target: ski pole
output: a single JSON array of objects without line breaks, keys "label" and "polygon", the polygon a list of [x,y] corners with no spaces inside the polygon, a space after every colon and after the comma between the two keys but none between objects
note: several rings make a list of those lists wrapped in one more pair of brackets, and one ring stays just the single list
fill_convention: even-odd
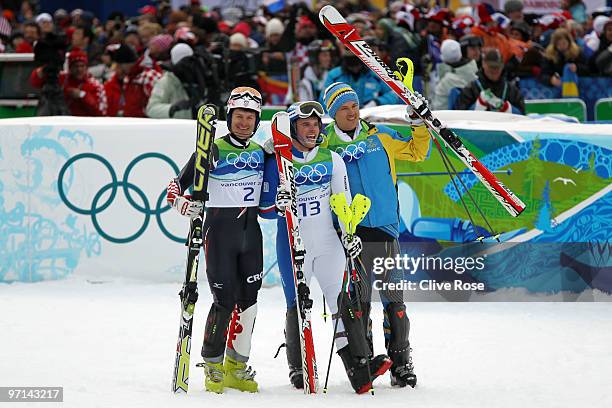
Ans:
[{"label": "ski pole", "polygon": [[[337,216],[340,221],[344,224],[348,231],[350,222],[352,218],[352,214],[346,200],[344,193],[339,193],[337,194],[333,194],[330,198],[330,203],[332,210]],[[341,295],[340,299],[338,312],[336,315],[336,320],[334,324],[334,329],[328,362],[327,371],[323,391],[323,393],[327,393],[327,388],[333,352],[338,326],[340,315],[340,311],[343,306],[343,302],[344,296]],[[347,282],[347,270],[346,267],[343,276],[342,288],[341,293],[343,292]]]},{"label": "ski pole", "polygon": [[[352,216],[349,232],[351,236],[355,233],[357,225],[364,219],[371,206],[371,200],[367,197],[357,193],[350,207]],[[361,291],[357,279],[357,272],[354,258],[349,258],[349,264],[351,268],[351,274],[357,298],[358,311],[362,313],[362,318],[364,318],[362,304]],[[368,375],[371,375],[370,364],[369,359],[366,359],[366,362]],[[362,325],[364,338],[368,339],[365,325]],[[374,395],[373,382],[370,389],[371,394]]]},{"label": "ski pole", "polygon": [[[397,173],[396,175],[399,177],[404,177],[425,176],[436,176],[443,175],[445,176],[449,174],[448,172],[413,172],[411,173]],[[503,174],[512,175],[512,169],[508,168],[510,169],[504,170],[499,170],[491,171],[492,174]],[[461,171],[457,172],[451,172],[450,174],[457,176],[462,175],[473,175],[473,172],[469,171]]]},{"label": "ski pole", "polygon": [[[332,210],[338,218],[345,226],[346,233],[351,236],[354,235],[357,226],[363,219],[367,213],[371,205],[370,199],[358,193],[353,200],[353,205],[349,207],[343,192],[330,196],[330,203]],[[323,392],[326,393],[333,354],[335,339],[337,333],[338,325],[344,305],[344,296],[341,296],[338,307],[330,351],[326,376]],[[350,295],[348,276],[348,267],[343,274],[342,293],[346,292],[348,297]],[[350,257],[348,266],[355,275],[354,260]],[[368,373],[370,373],[369,360],[367,364]],[[355,212],[350,209],[354,208]]]}]

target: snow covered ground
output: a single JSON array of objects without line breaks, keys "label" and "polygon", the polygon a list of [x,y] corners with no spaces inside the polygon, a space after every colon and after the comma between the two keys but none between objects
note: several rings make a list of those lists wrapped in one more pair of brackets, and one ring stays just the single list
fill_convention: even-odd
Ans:
[{"label": "snow covered ground", "polygon": [[[221,396],[203,392],[203,371],[195,368],[201,345],[205,318],[211,298],[206,285],[201,285],[201,296],[196,308],[191,373],[191,390],[188,396],[173,396],[169,390],[179,318],[178,284],[155,284],[118,281],[94,284],[75,278],[65,281],[25,284],[0,285],[0,386],[64,386],[64,407],[211,407],[218,404],[228,407],[324,406],[435,407],[612,407],[609,389],[612,376],[612,303],[410,303],[414,357],[419,383],[416,389],[391,389],[387,376],[376,381],[376,396],[353,394],[338,357],[334,355],[329,393],[325,395],[306,396],[289,387],[284,352],[276,360],[272,358],[282,340],[284,319],[284,301],[280,287],[262,289],[251,361],[256,371],[261,393],[253,395],[230,390]],[[314,328],[321,385],[324,381],[331,336],[331,322],[325,327],[318,308],[315,313]],[[375,305],[373,317],[375,326],[375,350],[383,353],[382,310]],[[321,305],[321,294],[315,290],[315,304]],[[19,407],[40,405],[23,403]]]}]

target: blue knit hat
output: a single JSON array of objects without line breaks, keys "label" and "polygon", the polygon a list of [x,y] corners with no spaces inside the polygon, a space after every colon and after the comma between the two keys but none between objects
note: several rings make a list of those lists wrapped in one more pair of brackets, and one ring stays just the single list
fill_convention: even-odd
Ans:
[{"label": "blue knit hat", "polygon": [[348,102],[355,102],[359,104],[358,97],[356,93],[348,84],[340,82],[330,84],[325,90],[323,98],[325,106],[325,108],[332,119],[334,118],[338,109],[344,104]]}]

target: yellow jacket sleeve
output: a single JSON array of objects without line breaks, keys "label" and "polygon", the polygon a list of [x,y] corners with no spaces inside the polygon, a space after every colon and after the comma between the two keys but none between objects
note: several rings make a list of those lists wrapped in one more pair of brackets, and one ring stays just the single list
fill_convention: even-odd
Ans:
[{"label": "yellow jacket sleeve", "polygon": [[381,134],[381,140],[387,151],[392,154],[393,159],[405,161],[423,161],[427,156],[430,146],[430,136],[426,127],[427,126],[420,126],[412,128],[412,138],[408,141],[395,138],[387,134]]}]

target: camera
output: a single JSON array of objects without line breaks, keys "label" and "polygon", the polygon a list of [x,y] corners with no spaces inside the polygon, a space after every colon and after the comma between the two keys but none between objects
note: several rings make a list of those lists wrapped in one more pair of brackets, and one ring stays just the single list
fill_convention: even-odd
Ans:
[{"label": "camera", "polygon": [[65,56],[67,45],[66,35],[50,32],[45,35],[41,40],[37,42],[34,48],[34,60],[37,66],[43,66],[42,70],[44,79],[44,84],[41,90],[40,98],[37,109],[37,116],[69,115],[70,114],[64,99],[63,91],[59,83],[59,75],[65,60]]}]

